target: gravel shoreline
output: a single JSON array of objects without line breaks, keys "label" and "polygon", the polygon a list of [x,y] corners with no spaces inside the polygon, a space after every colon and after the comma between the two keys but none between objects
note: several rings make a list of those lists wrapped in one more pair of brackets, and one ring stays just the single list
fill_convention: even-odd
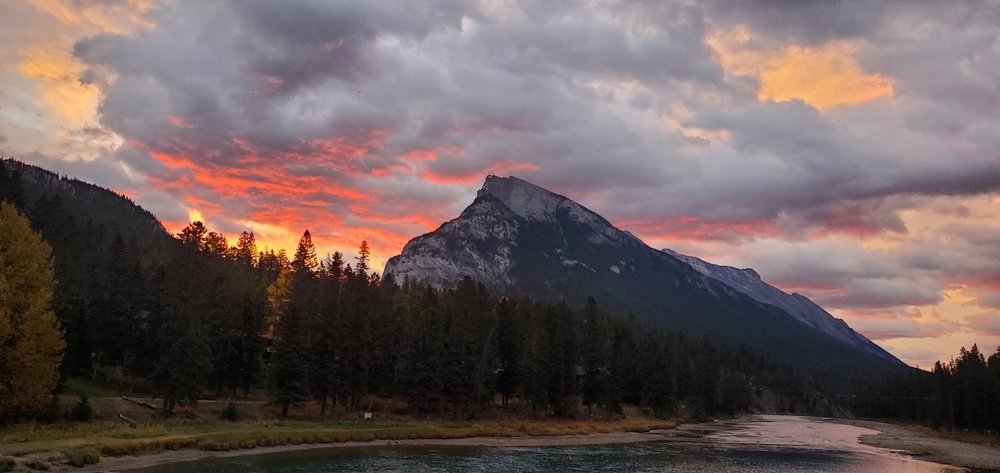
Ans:
[{"label": "gravel shoreline", "polygon": [[837,420],[836,422],[846,423],[879,431],[878,435],[863,435],[860,440],[863,444],[905,453],[916,458],[932,462],[963,467],[978,472],[1000,472],[1000,448],[940,438],[912,431],[898,425],[880,422],[856,420]]}]

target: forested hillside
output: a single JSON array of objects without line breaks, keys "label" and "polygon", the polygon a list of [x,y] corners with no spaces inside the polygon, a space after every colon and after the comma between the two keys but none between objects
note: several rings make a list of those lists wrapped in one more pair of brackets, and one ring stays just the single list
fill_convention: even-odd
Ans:
[{"label": "forested hillside", "polygon": [[945,427],[995,432],[1000,432],[1000,347],[988,356],[981,352],[976,344],[970,349],[962,348],[958,357],[944,363],[937,361],[930,373],[918,370],[902,375],[885,379],[859,393],[854,408],[857,414],[871,417],[892,418],[920,422],[935,428]]},{"label": "forested hillside", "polygon": [[[232,398],[265,388],[285,414],[306,402],[357,409],[367,395],[404,399],[412,412],[472,417],[487,409],[509,407],[512,401],[538,415],[578,415],[595,409],[612,416],[625,404],[645,406],[657,415],[731,413],[749,410],[756,399],[768,398],[771,409],[825,412],[832,408],[805,375],[744,348],[725,349],[623,318],[606,316],[593,298],[574,311],[568,303],[541,303],[519,298],[498,298],[469,279],[445,290],[382,278],[368,267],[367,245],[362,242],[359,259],[347,263],[339,252],[319,260],[306,230],[294,256],[257,248],[252,234],[246,231],[233,242],[195,221],[172,239],[140,209],[122,197],[75,181],[71,183],[9,161],[4,163],[2,199],[13,201],[53,247],[57,283],[54,308],[65,332],[67,346],[62,364],[62,374],[115,379],[121,392],[149,392],[161,399],[164,413],[201,398]],[[86,205],[65,202],[82,195],[99,196]]]}]

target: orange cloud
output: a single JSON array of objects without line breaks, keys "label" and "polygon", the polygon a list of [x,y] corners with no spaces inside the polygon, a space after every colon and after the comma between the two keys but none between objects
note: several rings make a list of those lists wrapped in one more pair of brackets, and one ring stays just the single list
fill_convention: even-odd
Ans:
[{"label": "orange cloud", "polygon": [[26,77],[36,81],[39,91],[38,105],[52,111],[58,117],[73,127],[80,127],[94,118],[100,94],[97,87],[81,83],[78,78],[83,67],[66,54],[58,54],[42,49],[33,49],[24,53],[24,59],[18,66],[19,72]]},{"label": "orange cloud", "polygon": [[168,118],[171,124],[176,127],[180,128],[184,128],[191,129],[192,125],[182,118],[180,117],[171,115]]},{"label": "orange cloud", "polygon": [[103,32],[122,33],[128,33],[138,27],[152,27],[145,15],[162,0],[128,0],[117,2],[98,2],[82,5],[78,2],[66,0],[27,0],[28,4],[41,13],[52,17],[64,25],[71,26],[84,26],[91,27]]},{"label": "orange cloud", "polygon": [[751,33],[746,27],[742,26],[729,30],[714,31],[706,40],[715,52],[720,63],[728,74],[743,76],[755,76],[759,79],[758,99],[778,101],[802,100],[819,109],[826,109],[837,106],[857,104],[883,97],[891,97],[894,91],[892,78],[886,76],[865,72],[856,61],[857,43],[850,41],[831,41],[818,47],[809,47],[793,45],[777,49],[756,49],[751,44]]}]

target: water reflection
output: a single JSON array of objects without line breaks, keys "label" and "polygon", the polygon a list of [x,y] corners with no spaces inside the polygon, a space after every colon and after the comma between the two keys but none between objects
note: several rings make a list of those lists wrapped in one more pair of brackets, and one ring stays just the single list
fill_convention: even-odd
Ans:
[{"label": "water reflection", "polygon": [[237,473],[347,472],[449,472],[458,471],[492,473],[505,472],[751,472],[890,472],[897,471],[934,473],[955,470],[906,458],[849,451],[820,451],[797,448],[689,445],[666,442],[648,442],[639,444],[541,448],[431,447],[410,446],[341,448],[303,451],[290,453],[257,455],[165,465],[139,471],[151,473],[202,472]]}]

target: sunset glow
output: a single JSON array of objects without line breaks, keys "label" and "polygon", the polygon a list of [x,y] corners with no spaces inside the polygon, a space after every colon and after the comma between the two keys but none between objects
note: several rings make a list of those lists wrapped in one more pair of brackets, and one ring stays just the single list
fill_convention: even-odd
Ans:
[{"label": "sunset glow", "polygon": [[[971,4],[864,6],[861,13],[836,7],[814,12],[809,4],[761,14],[748,5],[679,4],[668,7],[605,1],[563,8],[544,2],[465,2],[390,9],[361,1],[346,8],[321,3],[267,4],[231,2],[23,0],[0,5],[0,58],[9,73],[0,79],[0,150],[9,156],[125,193],[156,215],[174,234],[195,219],[234,240],[242,230],[253,230],[259,246],[290,251],[307,228],[322,254],[341,250],[352,260],[362,239],[371,245],[373,267],[379,269],[410,240],[461,214],[489,174],[519,176],[580,202],[657,248],[670,248],[722,264],[753,268],[775,286],[806,295],[907,362],[925,367],[974,342],[992,350],[1000,344],[1000,86],[1000,24]],[[820,29],[810,18],[829,18]],[[867,21],[838,21],[864,14]]]}]

